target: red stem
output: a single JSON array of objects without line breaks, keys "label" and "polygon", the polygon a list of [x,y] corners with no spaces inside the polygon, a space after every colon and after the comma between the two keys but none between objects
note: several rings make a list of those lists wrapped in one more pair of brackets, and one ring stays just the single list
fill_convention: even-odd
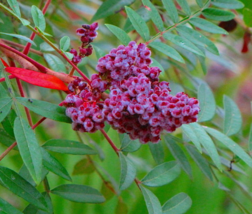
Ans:
[{"label": "red stem", "polygon": [[30,58],[24,54],[15,49],[8,46],[2,43],[0,43],[0,46],[20,56],[25,59],[38,68],[41,72],[46,73],[47,73],[47,71],[48,69],[34,60]]},{"label": "red stem", "polygon": [[[19,78],[16,78],[16,82],[18,86],[18,87],[21,97],[25,97],[24,91],[20,80]],[[32,120],[31,115],[28,108],[26,107],[24,107],[27,118],[30,126],[32,126]],[[10,66],[12,67],[16,67],[15,63],[14,62],[11,58],[8,58]]]},{"label": "red stem", "polygon": [[[32,44],[28,42],[23,50],[23,53],[27,55],[29,52],[31,45]],[[47,1],[43,9],[42,8],[42,13],[45,14],[51,2],[51,0],[47,0]],[[33,31],[30,37],[31,40],[33,41],[36,35],[35,31],[34,33]]]},{"label": "red stem", "polygon": [[101,132],[107,140],[113,149],[116,153],[118,156],[119,154],[117,153],[121,150],[119,149],[118,149],[110,138],[107,134],[103,129],[100,130]]},{"label": "red stem", "polygon": [[[21,83],[20,79],[16,78],[16,80],[18,87],[21,97],[25,97],[24,91]],[[24,107],[27,118],[30,126],[32,126],[32,120],[30,112],[28,108],[26,107]]]},{"label": "red stem", "polygon": [[[11,79],[16,78],[14,77],[16,76],[12,75],[7,76],[10,78],[8,79]],[[5,78],[0,78],[0,82],[4,82],[5,80]]]}]

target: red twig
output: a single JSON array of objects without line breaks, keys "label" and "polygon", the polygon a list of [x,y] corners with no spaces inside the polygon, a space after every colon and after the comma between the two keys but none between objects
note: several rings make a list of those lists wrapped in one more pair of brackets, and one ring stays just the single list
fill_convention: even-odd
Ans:
[{"label": "red twig", "polygon": [[[31,45],[32,44],[28,42],[23,50],[23,53],[27,55],[29,52]],[[51,2],[51,0],[47,0],[47,1],[42,11],[43,14],[45,14]],[[30,37],[31,40],[33,41],[36,35],[35,31],[34,33],[33,31]]]},{"label": "red twig", "polygon": [[107,134],[103,129],[100,130],[101,132],[107,140],[113,149],[116,153],[118,155],[119,150],[120,151],[115,145],[108,135]]},{"label": "red twig", "polygon": [[13,48],[2,43],[0,43],[0,46],[20,56],[35,66],[42,72],[44,73],[48,73],[47,72],[48,69],[34,60],[24,54]]},{"label": "red twig", "polygon": [[[8,79],[11,79],[16,78],[14,77],[16,76],[12,75],[7,76],[10,78]],[[5,78],[0,78],[0,82],[4,82],[5,80]]]}]

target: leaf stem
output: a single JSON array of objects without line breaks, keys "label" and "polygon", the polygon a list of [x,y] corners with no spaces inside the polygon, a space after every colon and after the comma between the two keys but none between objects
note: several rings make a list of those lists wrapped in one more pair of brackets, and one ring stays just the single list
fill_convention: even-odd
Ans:
[{"label": "leaf stem", "polygon": [[[27,55],[29,53],[31,45],[32,44],[28,42],[24,48],[23,51],[23,53]],[[51,0],[47,0],[47,2],[46,2],[44,7],[42,11],[43,14],[45,14],[51,2]],[[30,37],[31,40],[33,41],[36,35],[35,31],[34,33],[33,31]]]},{"label": "leaf stem", "polygon": [[163,31],[158,33],[152,37],[149,41],[145,42],[146,45],[150,44],[151,42],[160,37],[165,33],[172,30],[176,28],[177,26],[182,25],[187,22],[192,18],[199,15],[205,8],[207,8],[210,2],[210,0],[208,0],[202,8],[191,15],[186,17],[179,22],[167,28]]},{"label": "leaf stem", "polygon": [[[83,78],[89,85],[91,82],[82,72],[71,60],[69,60],[67,56],[59,49],[46,37],[41,33],[35,29],[30,25],[25,25],[26,27],[35,33],[51,46],[54,49],[68,62],[71,66],[75,68],[75,69]],[[12,11],[4,5],[1,2],[0,4],[0,8],[1,8],[5,11],[13,16],[19,20],[20,20],[20,17],[19,17]],[[46,68],[43,65],[44,69]],[[41,64],[40,66],[42,66]]]},{"label": "leaf stem", "polygon": [[119,149],[118,149],[111,139],[107,134],[104,129],[99,130],[101,131],[101,132],[107,140],[111,146],[114,151],[115,151],[118,156],[119,156],[119,153],[117,153],[121,150]]}]

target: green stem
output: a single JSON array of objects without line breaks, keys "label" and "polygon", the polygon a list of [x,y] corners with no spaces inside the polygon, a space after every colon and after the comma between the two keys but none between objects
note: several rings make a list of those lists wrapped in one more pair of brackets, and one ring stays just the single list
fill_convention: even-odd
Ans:
[{"label": "green stem", "polygon": [[149,41],[145,42],[146,46],[147,45],[153,41],[160,37],[165,33],[174,29],[178,26],[182,25],[186,23],[192,18],[197,16],[205,9],[209,6],[210,2],[210,0],[208,0],[202,8],[194,13],[190,16],[186,17],[179,22],[167,28],[163,31],[158,33],[152,37]]}]

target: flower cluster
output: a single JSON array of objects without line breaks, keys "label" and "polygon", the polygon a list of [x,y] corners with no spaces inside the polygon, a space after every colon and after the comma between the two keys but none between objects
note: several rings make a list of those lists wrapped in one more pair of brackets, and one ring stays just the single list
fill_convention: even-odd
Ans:
[{"label": "flower cluster", "polygon": [[104,120],[103,107],[103,103],[99,102],[93,95],[89,87],[81,78],[77,77],[75,80],[68,85],[69,90],[73,93],[68,94],[62,105],[67,106],[66,115],[71,118],[73,122],[72,126],[74,130],[84,132],[88,132],[92,133],[100,129],[104,128]]},{"label": "flower cluster", "polygon": [[73,54],[72,62],[76,64],[80,63],[82,59],[83,58],[92,54],[93,49],[91,45],[90,44],[97,36],[98,33],[96,32],[98,29],[98,23],[96,22],[90,25],[84,24],[86,25],[82,25],[82,28],[78,28],[76,31],[77,35],[81,36],[80,41],[81,39],[82,44],[80,48],[79,46],[79,53],[74,49],[72,48],[69,52]]},{"label": "flower cluster", "polygon": [[[76,130],[91,132],[103,127],[105,121],[121,133],[127,133],[133,139],[139,139],[141,143],[151,142],[156,143],[160,140],[160,135],[163,130],[170,132],[174,131],[183,124],[196,122],[199,111],[199,104],[197,99],[193,98],[189,98],[187,94],[181,92],[173,96],[170,93],[169,83],[164,81],[160,82],[158,78],[161,71],[158,67],[150,67],[151,61],[150,57],[151,51],[143,44],[137,44],[133,41],[126,47],[122,45],[115,49],[111,50],[109,54],[99,59],[97,67],[99,73],[92,75],[90,87],[78,78],[69,85],[69,90],[74,93],[68,95],[65,101],[65,106],[67,106],[67,115],[73,119],[73,128]],[[108,89],[110,90],[108,97],[104,100],[100,99],[103,92]]]}]

